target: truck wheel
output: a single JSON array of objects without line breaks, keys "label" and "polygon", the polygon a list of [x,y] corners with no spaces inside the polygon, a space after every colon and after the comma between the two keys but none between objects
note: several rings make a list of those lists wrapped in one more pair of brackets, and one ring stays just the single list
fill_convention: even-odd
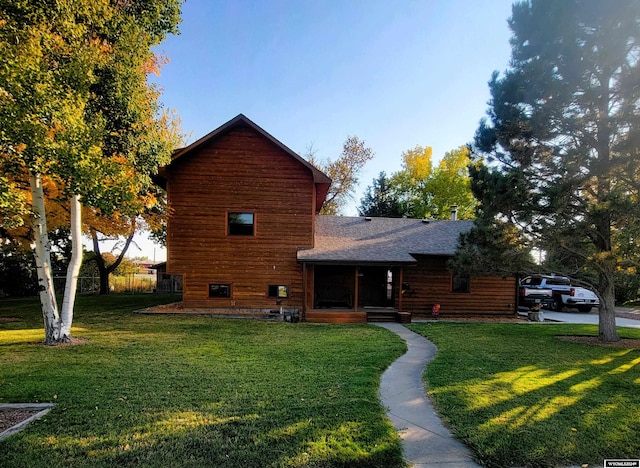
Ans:
[{"label": "truck wheel", "polygon": [[577,307],[579,312],[585,313],[589,313],[591,311],[592,307],[590,306],[586,306],[582,305]]},{"label": "truck wheel", "polygon": [[563,305],[561,299],[558,297],[554,297],[552,301],[551,308],[556,311],[561,311],[563,307]]}]

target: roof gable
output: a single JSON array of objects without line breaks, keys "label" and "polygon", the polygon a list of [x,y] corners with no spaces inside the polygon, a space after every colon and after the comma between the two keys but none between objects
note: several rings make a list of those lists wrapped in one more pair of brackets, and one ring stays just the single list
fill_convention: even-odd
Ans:
[{"label": "roof gable", "polygon": [[451,256],[456,253],[459,234],[470,231],[474,221],[427,220],[399,218],[316,216],[315,246],[311,249],[299,250],[298,259],[304,262],[363,263],[416,263],[415,255],[428,255]]},{"label": "roof gable", "polygon": [[241,126],[246,126],[250,128],[280,149],[286,154],[309,170],[316,185],[316,203],[318,211],[325,200],[332,180],[325,174],[256,124],[244,115],[240,114],[219,127],[186,147],[177,150],[173,153],[171,161],[168,165],[159,169],[158,174],[154,179],[155,183],[163,188],[166,188],[166,176],[172,164],[181,159],[187,158],[191,155],[195,154],[198,149],[235,128]]},{"label": "roof gable", "polygon": [[246,126],[252,129],[279,148],[292,158],[310,170],[313,177],[313,181],[317,184],[327,184],[327,190],[330,183],[331,185],[331,179],[325,174],[312,164],[307,161],[274,137],[243,114],[240,114],[188,146],[176,150],[171,157],[171,162],[160,170],[159,176],[163,178],[163,172],[177,160],[192,154],[199,148],[234,128],[241,126]]}]

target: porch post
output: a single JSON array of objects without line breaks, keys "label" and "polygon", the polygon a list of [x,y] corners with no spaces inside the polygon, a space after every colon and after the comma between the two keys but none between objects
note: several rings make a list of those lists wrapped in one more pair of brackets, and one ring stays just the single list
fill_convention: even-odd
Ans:
[{"label": "porch post", "polygon": [[306,313],[307,307],[307,265],[305,261],[302,265],[303,265],[303,279],[302,291],[303,297],[302,306],[301,321],[304,321]]},{"label": "porch post", "polygon": [[354,311],[358,311],[358,298],[359,294],[358,285],[359,268],[357,265],[355,268],[355,275],[354,296]]},{"label": "porch post", "polygon": [[399,269],[399,279],[398,292],[399,290],[398,299],[398,310],[399,312],[403,311],[402,299],[403,297],[403,266],[401,265]]}]

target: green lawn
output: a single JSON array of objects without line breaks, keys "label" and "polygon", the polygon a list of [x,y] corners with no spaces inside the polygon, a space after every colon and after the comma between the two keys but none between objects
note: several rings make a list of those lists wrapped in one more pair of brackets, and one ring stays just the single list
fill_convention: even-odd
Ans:
[{"label": "green lawn", "polygon": [[[137,315],[131,311],[175,298],[148,294],[79,298],[73,336],[87,338],[86,344],[51,348],[42,346],[43,330],[36,300],[0,300],[0,318],[15,317],[16,321],[0,320],[0,402],[57,402],[57,406],[44,419],[0,443],[0,466],[245,466],[403,466],[399,439],[385,417],[377,395],[380,373],[405,350],[402,340],[385,330],[374,326],[293,324],[219,320],[202,317]],[[515,324],[433,323],[409,325],[437,344],[440,352],[425,374],[429,391],[444,418],[486,466],[539,466],[601,464],[604,458],[638,458],[640,451],[640,351],[562,342],[554,336],[562,334],[597,334],[593,326]],[[622,330],[623,337],[640,338],[640,330]]]},{"label": "green lawn", "polygon": [[174,298],[149,294],[78,298],[73,335],[89,340],[85,344],[51,348],[38,344],[43,338],[42,321],[36,300],[0,300],[0,317],[18,317],[18,321],[0,320],[0,402],[57,402],[53,411],[20,433],[0,442],[0,463],[3,467],[34,466],[223,466],[235,467],[292,466],[403,466],[399,437],[387,420],[377,394],[380,376],[384,369],[406,349],[402,340],[386,330],[372,326],[294,324],[220,320],[203,317],[138,315],[131,311],[157,303],[171,302]]},{"label": "green lawn", "polygon": [[[640,351],[563,342],[557,339],[556,335],[597,335],[597,328],[593,326],[526,324],[431,323],[427,324],[414,324],[409,327],[437,344],[439,349],[436,359],[429,365],[425,375],[429,392],[442,416],[454,428],[454,432],[472,448],[478,458],[488,467],[537,466],[541,467],[592,464],[601,466],[605,458],[640,458]],[[626,338],[640,338],[640,329],[620,329],[620,335]]]}]

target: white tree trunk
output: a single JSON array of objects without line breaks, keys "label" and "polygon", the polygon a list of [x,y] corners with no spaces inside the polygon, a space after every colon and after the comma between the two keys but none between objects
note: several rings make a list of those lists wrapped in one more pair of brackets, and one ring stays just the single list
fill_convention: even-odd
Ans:
[{"label": "white tree trunk", "polygon": [[81,238],[82,234],[81,225],[81,208],[80,197],[77,195],[72,195],[70,203],[70,216],[72,251],[70,262],[68,266],[67,271],[63,301],[60,317],[61,323],[60,336],[59,341],[70,341],[71,337],[71,329],[79,272],[81,267],[83,251]]},{"label": "white tree trunk", "polygon": [[45,344],[54,344],[60,339],[60,321],[53,282],[49,241],[46,222],[46,215],[41,174],[31,172],[30,177],[33,211],[33,223],[35,250],[35,255],[39,294],[43,315],[45,331]]}]

